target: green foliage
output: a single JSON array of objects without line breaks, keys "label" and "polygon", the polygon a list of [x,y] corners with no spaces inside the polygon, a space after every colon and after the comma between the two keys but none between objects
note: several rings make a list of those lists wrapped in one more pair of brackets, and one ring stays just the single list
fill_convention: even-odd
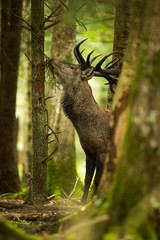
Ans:
[{"label": "green foliage", "polygon": [[27,199],[28,198],[28,194],[29,190],[27,186],[26,188],[22,188],[21,190],[22,191],[14,194],[11,194],[7,196],[4,195],[4,199]]}]

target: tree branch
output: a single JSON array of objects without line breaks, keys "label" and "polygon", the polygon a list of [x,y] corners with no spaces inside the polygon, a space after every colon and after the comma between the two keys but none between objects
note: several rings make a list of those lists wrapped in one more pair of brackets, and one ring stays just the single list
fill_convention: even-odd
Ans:
[{"label": "tree branch", "polygon": [[57,151],[58,147],[58,145],[53,152],[45,159],[42,161],[42,165],[43,164],[48,161],[49,161],[51,156]]},{"label": "tree branch", "polygon": [[44,20],[43,25],[49,20],[60,7],[60,5],[54,10],[56,11],[52,11],[52,13]]},{"label": "tree branch", "polygon": [[53,26],[54,26],[61,22],[60,20],[58,21],[56,21],[53,23],[44,28],[44,30],[46,30]]}]

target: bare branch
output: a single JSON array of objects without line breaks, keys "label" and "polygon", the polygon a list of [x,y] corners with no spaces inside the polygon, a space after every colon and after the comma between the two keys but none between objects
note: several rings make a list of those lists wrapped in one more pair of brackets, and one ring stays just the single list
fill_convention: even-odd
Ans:
[{"label": "bare branch", "polygon": [[86,31],[87,31],[87,29],[85,25],[79,20],[75,17],[73,15],[73,17],[76,21],[78,24],[78,25],[83,26]]},{"label": "bare branch", "polygon": [[0,199],[4,197],[10,196],[16,194],[14,193],[5,193],[0,195]]},{"label": "bare branch", "polygon": [[47,96],[49,97],[45,98],[45,101],[55,97],[57,96]]},{"label": "bare branch", "polygon": [[31,65],[32,63],[32,62],[26,53],[25,54],[26,57],[30,63]]},{"label": "bare branch", "polygon": [[55,137],[58,143],[59,143],[59,142],[58,138],[56,134],[62,133],[60,132],[55,133],[51,127],[47,124],[46,125],[51,131]]},{"label": "bare branch", "polygon": [[61,3],[68,11],[69,9],[66,5],[62,0],[59,0],[60,4]]},{"label": "bare branch", "polygon": [[68,199],[69,196],[67,194],[62,187],[61,190],[65,197]]},{"label": "bare branch", "polygon": [[[86,31],[87,31],[87,29],[84,24],[73,15],[73,17],[78,24],[78,25],[83,26]],[[65,9],[69,11],[69,9],[65,3],[61,0],[58,1],[65,7]],[[83,4],[80,8],[75,11],[78,11],[85,5],[87,4]]]},{"label": "bare branch", "polygon": [[16,17],[25,23],[26,23],[26,26],[27,24],[30,28],[31,29],[32,28],[30,24],[24,19],[20,16],[14,13],[13,11],[9,10],[7,11],[12,14],[12,15]]},{"label": "bare branch", "polygon": [[68,197],[69,200],[70,198],[73,194],[74,193],[77,186],[78,182],[80,179],[81,178],[76,176],[76,181],[74,187],[72,191]]},{"label": "bare branch", "polygon": [[83,7],[87,5],[87,3],[82,4],[78,9],[77,7],[76,12],[80,11]]},{"label": "bare branch", "polygon": [[53,152],[45,159],[42,161],[42,165],[43,164],[48,161],[52,159],[50,157],[57,151],[58,147],[58,145]]},{"label": "bare branch", "polygon": [[52,195],[47,198],[47,200],[51,200],[55,198],[55,194]]},{"label": "bare branch", "polygon": [[49,141],[48,144],[49,144],[55,141],[56,140],[51,140],[53,141]]},{"label": "bare branch", "polygon": [[61,22],[60,20],[58,21],[58,20],[49,25],[44,28],[44,30],[46,30],[53,26],[54,26]]},{"label": "bare branch", "polygon": [[56,11],[52,11],[52,13],[44,20],[43,25],[51,18],[60,7],[60,5],[54,10]]},{"label": "bare branch", "polygon": [[45,7],[49,7],[47,8],[50,9],[52,12],[52,8],[46,4],[46,2],[43,3],[47,6]]},{"label": "bare branch", "polygon": [[23,25],[21,25],[21,27],[30,31],[31,31],[31,29]]}]

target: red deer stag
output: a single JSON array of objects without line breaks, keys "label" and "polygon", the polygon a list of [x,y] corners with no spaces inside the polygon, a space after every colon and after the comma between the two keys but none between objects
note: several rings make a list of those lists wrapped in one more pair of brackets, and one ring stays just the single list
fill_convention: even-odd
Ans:
[{"label": "red deer stag", "polygon": [[109,82],[111,91],[113,91],[112,85],[117,83],[117,79],[110,75],[119,75],[120,68],[114,69],[111,68],[115,65],[115,61],[111,61],[103,70],[101,66],[106,59],[114,53],[112,53],[104,57],[99,61],[95,67],[91,66],[92,62],[99,56],[97,56],[90,60],[90,57],[93,52],[89,53],[86,62],[84,59],[79,49],[80,45],[88,39],[85,39],[78,44],[74,49],[74,53],[77,60],[79,64],[77,65],[53,59],[48,60],[48,64],[52,72],[56,74],[63,88],[63,93],[62,104],[63,110],[67,117],[70,119],[78,133],[81,145],[86,155],[86,165],[85,184],[82,202],[85,203],[87,199],[88,192],[93,176],[95,170],[96,170],[95,179],[95,192],[96,192],[102,173],[106,154],[107,150],[107,142],[110,134],[109,129],[110,112],[109,110],[98,105],[93,96],[91,88],[88,83],[88,80],[94,76],[98,76],[106,78]]}]

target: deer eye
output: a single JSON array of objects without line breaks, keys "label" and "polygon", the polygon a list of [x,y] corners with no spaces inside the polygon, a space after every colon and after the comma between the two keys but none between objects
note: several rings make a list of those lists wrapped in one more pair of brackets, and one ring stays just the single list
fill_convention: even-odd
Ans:
[{"label": "deer eye", "polygon": [[69,68],[74,69],[74,67],[72,66]]}]

